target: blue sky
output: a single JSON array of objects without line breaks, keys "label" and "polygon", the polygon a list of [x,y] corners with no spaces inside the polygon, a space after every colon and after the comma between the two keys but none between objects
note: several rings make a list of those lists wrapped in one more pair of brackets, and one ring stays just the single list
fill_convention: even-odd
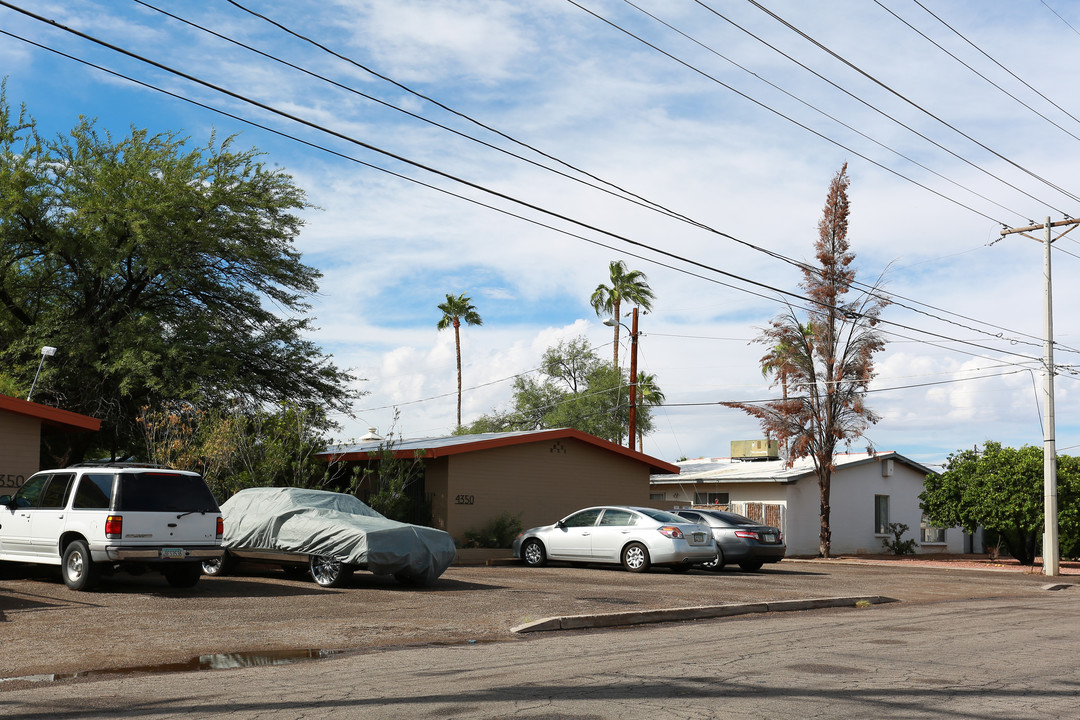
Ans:
[{"label": "blue sky", "polygon": [[[1080,4],[1063,0],[804,2],[549,0],[521,3],[469,0],[245,0],[239,3],[360,64],[562,161],[751,245],[798,260],[809,260],[829,179],[847,162],[851,179],[851,240],[861,280],[871,282],[885,270],[887,291],[908,299],[886,311],[890,344],[880,358],[870,405],[884,417],[867,434],[877,449],[897,450],[929,464],[990,438],[1013,445],[1042,443],[1038,394],[1042,325],[1042,250],[1020,235],[998,241],[1000,228],[1080,213],[1075,167],[1080,135],[1075,69],[1080,66]],[[728,454],[730,442],[761,436],[749,416],[708,403],[773,396],[757,368],[762,348],[748,343],[781,307],[773,294],[660,255],[658,249],[776,288],[795,290],[800,276],[788,263],[397,112],[398,107],[561,171],[577,173],[282,31],[226,1],[18,0],[16,4],[69,27],[371,145],[644,245],[638,247],[470,188],[294,123],[0,6],[0,29],[463,197],[408,182],[114,77],[0,34],[0,63],[11,103],[25,102],[45,133],[64,133],[84,114],[118,137],[135,128],[182,131],[195,145],[233,134],[294,176],[315,206],[296,245],[325,275],[313,304],[317,343],[364,379],[355,418],[342,417],[341,440],[389,428],[395,406],[401,409],[398,431],[410,437],[442,435],[454,427],[453,333],[436,331],[437,305],[450,292],[470,295],[486,323],[463,331],[464,421],[508,404],[513,376],[535,368],[545,347],[584,334],[607,357],[611,339],[587,301],[614,258],[646,273],[657,296],[655,311],[641,319],[640,367],[655,374],[671,405],[658,411],[645,451],[664,459]],[[1057,356],[1057,445],[1080,447],[1077,389],[1079,231],[1056,242],[1054,261]],[[157,7],[345,86],[336,87],[166,16]],[[534,219],[527,222],[468,200]],[[633,32],[665,54],[613,27]]]}]

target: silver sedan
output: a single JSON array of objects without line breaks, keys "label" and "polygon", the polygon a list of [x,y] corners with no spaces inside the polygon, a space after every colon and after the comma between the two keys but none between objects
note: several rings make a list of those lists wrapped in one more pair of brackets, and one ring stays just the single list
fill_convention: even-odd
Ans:
[{"label": "silver sedan", "polygon": [[716,555],[716,546],[708,527],[690,522],[669,512],[649,508],[626,506],[603,506],[583,509],[551,525],[530,529],[518,535],[513,544],[514,556],[533,568],[542,566],[549,560],[619,564],[631,572],[647,572],[652,565],[666,565],[677,571],[689,570],[693,565],[712,560]]}]

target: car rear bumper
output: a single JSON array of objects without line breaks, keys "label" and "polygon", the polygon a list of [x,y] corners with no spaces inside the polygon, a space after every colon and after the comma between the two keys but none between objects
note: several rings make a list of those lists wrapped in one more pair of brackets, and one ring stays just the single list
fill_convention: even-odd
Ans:
[{"label": "car rear bumper", "polygon": [[650,549],[650,559],[652,564],[660,565],[671,564],[696,564],[711,561],[716,555],[716,546],[712,544],[698,546],[683,542],[679,542],[670,547]]},{"label": "car rear bumper", "polygon": [[[128,561],[149,562],[174,562],[188,560],[196,560],[200,561],[220,557],[222,553],[222,548],[218,546],[140,546],[136,547],[114,546],[107,546],[102,550],[92,551],[92,556],[95,562],[124,562]],[[169,557],[165,551],[173,551],[178,550],[183,551],[183,557]]]}]

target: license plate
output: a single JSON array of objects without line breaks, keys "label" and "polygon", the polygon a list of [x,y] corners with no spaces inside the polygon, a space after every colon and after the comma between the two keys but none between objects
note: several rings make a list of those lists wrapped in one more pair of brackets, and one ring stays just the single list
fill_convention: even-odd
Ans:
[{"label": "license plate", "polygon": [[704,542],[705,538],[705,534],[700,532],[693,532],[693,539],[695,543],[700,543]]},{"label": "license plate", "polygon": [[767,543],[772,543],[776,542],[776,535],[774,534],[768,533],[763,535],[763,541]]},{"label": "license plate", "polygon": [[162,548],[159,556],[163,559],[183,559],[185,556],[185,551],[181,548]]}]

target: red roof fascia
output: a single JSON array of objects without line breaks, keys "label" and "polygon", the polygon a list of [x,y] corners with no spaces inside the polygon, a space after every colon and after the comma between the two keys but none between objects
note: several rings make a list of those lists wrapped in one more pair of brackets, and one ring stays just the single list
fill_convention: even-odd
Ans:
[{"label": "red roof fascia", "polygon": [[[524,435],[514,435],[440,447],[431,448],[421,451],[420,456],[426,459],[433,459],[471,452],[494,449],[550,440],[573,438],[615,453],[650,466],[650,473],[677,474],[681,471],[679,467],[661,460],[572,428],[562,428],[531,433]],[[371,459],[370,454],[366,452],[355,452],[332,456],[335,461],[354,461]],[[415,456],[416,450],[394,450],[395,459],[411,459]]]},{"label": "red roof fascia", "polygon": [[37,419],[47,425],[67,428],[80,431],[99,431],[102,422],[97,419],[77,413],[0,394],[0,410]]}]

